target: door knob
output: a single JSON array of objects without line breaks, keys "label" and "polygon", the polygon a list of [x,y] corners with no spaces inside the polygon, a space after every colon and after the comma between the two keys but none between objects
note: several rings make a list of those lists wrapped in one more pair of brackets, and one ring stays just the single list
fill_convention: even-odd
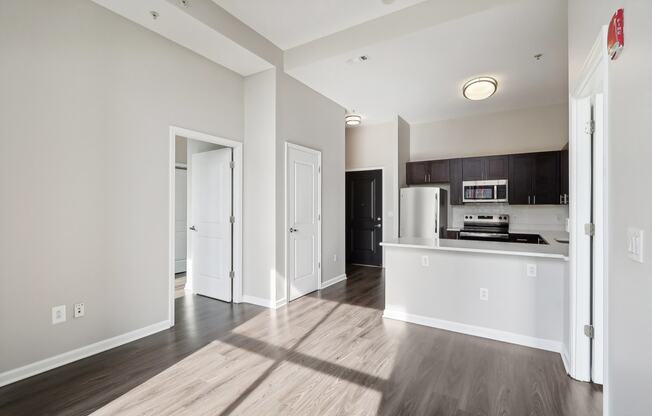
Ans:
[{"label": "door knob", "polygon": [[190,226],[189,229],[189,230],[193,231],[197,231],[196,227],[193,225],[194,226]]},{"label": "door knob", "polygon": [[382,225],[380,224],[375,224],[375,226],[374,224],[375,228],[381,228]]},{"label": "door knob", "polygon": [[289,232],[292,233],[297,232],[298,230],[298,229],[290,227]]}]

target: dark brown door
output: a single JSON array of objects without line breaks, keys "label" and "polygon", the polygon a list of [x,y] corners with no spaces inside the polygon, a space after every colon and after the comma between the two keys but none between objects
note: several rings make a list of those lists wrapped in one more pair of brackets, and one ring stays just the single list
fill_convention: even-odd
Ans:
[{"label": "dark brown door", "polygon": [[449,160],[436,160],[428,162],[428,183],[448,183],[450,179],[449,172]]},{"label": "dark brown door", "polygon": [[508,156],[490,156],[485,158],[484,159],[484,179],[489,180],[508,179],[509,161]]},{"label": "dark brown door", "polygon": [[534,154],[516,154],[509,157],[509,180],[508,184],[509,198],[509,204],[528,204],[532,203],[533,197],[533,180],[535,159]]},{"label": "dark brown door", "polygon": [[484,179],[483,174],[483,158],[478,157],[476,158],[466,158],[462,159],[462,163],[463,181],[475,181]]},{"label": "dark brown door", "polygon": [[424,184],[427,180],[428,168],[428,162],[408,162],[406,165],[406,181],[408,185],[420,184]]},{"label": "dark brown door", "polygon": [[560,152],[554,151],[552,152],[543,152],[534,154],[536,162],[533,189],[533,198],[532,203],[537,205],[546,204],[560,204],[560,175],[559,156]]},{"label": "dark brown door", "polygon": [[346,172],[346,231],[347,235],[346,242],[347,263],[362,264],[378,266],[382,266],[382,252],[380,244],[382,240],[382,170],[377,170],[366,171]]},{"label": "dark brown door", "polygon": [[463,205],[463,191],[462,164],[462,159],[451,159],[449,163],[450,173],[449,172],[450,182],[450,205]]}]

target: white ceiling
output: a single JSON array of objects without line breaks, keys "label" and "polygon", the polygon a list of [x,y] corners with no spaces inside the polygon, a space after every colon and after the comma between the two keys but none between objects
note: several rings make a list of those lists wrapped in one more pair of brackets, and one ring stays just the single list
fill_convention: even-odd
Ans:
[{"label": "white ceiling", "polygon": [[[93,0],[94,2],[179,44],[203,56],[244,76],[250,75],[273,67],[271,64],[227,37],[200,22],[180,8],[175,3],[164,0]],[[158,19],[153,19],[150,12],[155,11],[159,13]]]},{"label": "white ceiling", "polygon": [[[565,0],[514,0],[468,15],[332,57],[328,57],[286,70],[293,76],[341,105],[362,112],[366,123],[392,120],[398,113],[410,123],[423,122],[544,105],[562,103],[567,100],[567,6]],[[467,79],[483,75],[494,76],[499,82],[497,93],[487,101],[473,102],[462,98],[461,87]],[[368,62],[353,65],[345,61],[360,55],[369,55]],[[532,56],[538,53],[545,54],[539,62]]]},{"label": "white ceiling", "polygon": [[213,1],[275,44],[283,50],[291,48],[345,29],[418,3],[425,0],[395,0],[390,4],[386,4],[381,0],[213,0]]}]

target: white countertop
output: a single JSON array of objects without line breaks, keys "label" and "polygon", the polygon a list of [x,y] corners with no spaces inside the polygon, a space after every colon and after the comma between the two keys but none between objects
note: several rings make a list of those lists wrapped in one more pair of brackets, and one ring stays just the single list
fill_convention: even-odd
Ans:
[{"label": "white countertop", "polygon": [[485,253],[492,253],[504,255],[510,255],[534,257],[556,258],[568,261],[569,244],[556,242],[555,238],[562,239],[568,239],[568,233],[560,231],[552,231],[518,230],[517,233],[534,234],[540,234],[549,244],[545,245],[505,242],[491,242],[471,240],[441,239],[415,238],[402,238],[385,241],[380,246],[454,251]]}]

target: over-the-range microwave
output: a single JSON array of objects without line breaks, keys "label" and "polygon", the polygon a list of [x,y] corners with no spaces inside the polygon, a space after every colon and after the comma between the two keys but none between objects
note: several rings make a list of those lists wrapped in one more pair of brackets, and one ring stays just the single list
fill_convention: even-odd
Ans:
[{"label": "over-the-range microwave", "polygon": [[463,202],[466,203],[489,202],[508,202],[508,182],[505,178],[504,180],[492,180],[470,181],[463,181]]}]

